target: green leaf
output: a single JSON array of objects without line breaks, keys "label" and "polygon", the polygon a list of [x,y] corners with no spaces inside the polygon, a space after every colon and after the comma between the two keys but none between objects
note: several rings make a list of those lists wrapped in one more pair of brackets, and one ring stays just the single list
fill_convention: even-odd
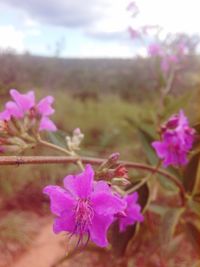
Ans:
[{"label": "green leaf", "polygon": [[195,262],[192,266],[193,267],[200,267],[200,260],[199,260]]},{"label": "green leaf", "polygon": [[151,203],[149,206],[148,210],[161,216],[165,216],[164,215],[168,209],[168,207],[159,205],[154,203]]},{"label": "green leaf", "polygon": [[132,226],[128,226],[124,232],[120,232],[119,229],[118,223],[117,221],[113,223],[110,229],[109,236],[109,242],[110,242],[112,246],[112,250],[113,254],[117,257],[121,257],[125,254],[127,246],[131,239],[133,239],[136,234],[137,233],[139,228],[139,224],[136,224]]},{"label": "green leaf", "polygon": [[161,244],[164,244],[164,246],[167,246],[172,239],[175,233],[176,227],[183,212],[184,212],[184,208],[171,208],[167,210],[162,219],[160,231]]},{"label": "green leaf", "polygon": [[55,132],[48,132],[48,138],[50,142],[56,145],[61,147],[66,148],[66,133],[62,131],[59,130]]},{"label": "green leaf", "polygon": [[166,177],[160,175],[156,176],[158,177],[158,180],[161,186],[166,190],[170,191],[177,192],[177,190],[178,190],[176,185],[172,182],[167,179],[166,178]]},{"label": "green leaf", "polygon": [[199,156],[199,160],[197,169],[195,183],[194,187],[193,194],[195,197],[195,198],[200,200],[200,153],[198,154]]},{"label": "green leaf", "polygon": [[174,102],[174,97],[171,97],[171,100],[168,96],[168,99],[166,107],[164,111],[163,116],[165,118],[167,118],[172,114],[179,111],[181,108],[186,107],[189,102],[189,101],[191,97],[191,93],[189,92],[181,96],[175,101]]},{"label": "green leaf", "polygon": [[[123,232],[119,232],[118,223],[119,222],[115,222],[111,227],[110,229],[109,236],[109,240],[112,246],[112,250],[116,257],[120,257],[123,256],[130,241],[134,239],[139,230],[140,224],[137,223],[137,224],[127,227],[125,231]],[[137,191],[139,195],[138,201],[141,206],[143,211],[145,210],[149,202],[149,196],[150,196],[149,192],[149,188],[147,184],[142,185],[138,191]]]},{"label": "green leaf", "polygon": [[188,205],[191,210],[200,218],[200,200],[198,203],[194,198],[194,196],[192,200],[191,198],[188,202]]},{"label": "green leaf", "polygon": [[138,131],[141,142],[142,143],[145,154],[146,155],[148,160],[150,164],[155,165],[158,161],[158,159],[154,150],[151,145],[151,144],[154,140],[147,132],[140,128],[138,128]]},{"label": "green leaf", "polygon": [[142,208],[142,211],[146,210],[148,205],[149,205],[150,194],[150,190],[148,184],[146,183],[140,187],[137,191],[139,196],[138,201],[138,202]]},{"label": "green leaf", "polygon": [[200,154],[196,154],[191,158],[189,162],[186,166],[183,173],[183,184],[185,188],[186,192],[192,193],[194,191],[195,185],[197,182],[197,178],[199,181],[200,177],[199,177],[200,175],[198,170],[199,168],[200,158]]},{"label": "green leaf", "polygon": [[185,223],[186,233],[194,248],[197,252],[198,254],[200,250],[200,229],[198,229],[196,225],[190,222]]},{"label": "green leaf", "polygon": [[138,121],[137,120],[126,116],[124,119],[132,126],[137,129],[140,129],[144,131],[148,134],[149,137],[150,135],[151,140],[154,140],[155,138],[156,132],[155,134],[155,129],[153,121],[151,120],[147,122],[144,122],[144,118],[142,122],[141,119]]}]

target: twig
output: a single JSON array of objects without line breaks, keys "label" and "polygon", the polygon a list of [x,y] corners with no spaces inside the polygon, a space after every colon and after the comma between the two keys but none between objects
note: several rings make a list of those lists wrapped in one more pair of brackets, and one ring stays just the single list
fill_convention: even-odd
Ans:
[{"label": "twig", "polygon": [[[102,164],[105,160],[101,158],[86,157],[82,157],[78,156],[79,157],[65,156],[1,156],[0,159],[0,165],[15,165],[36,164],[52,164],[73,163],[77,163],[80,159],[82,163],[85,164],[89,163],[93,165],[97,165]],[[157,173],[165,177],[169,180],[173,182],[179,189],[180,193],[180,196],[182,200],[182,205],[186,204],[185,203],[185,190],[183,186],[179,180],[176,177],[169,173],[161,169],[157,169]],[[155,172],[155,166],[151,166],[146,164],[139,163],[126,161],[118,161],[118,164],[122,164],[128,168],[139,169],[145,171],[147,171],[153,173]]]}]

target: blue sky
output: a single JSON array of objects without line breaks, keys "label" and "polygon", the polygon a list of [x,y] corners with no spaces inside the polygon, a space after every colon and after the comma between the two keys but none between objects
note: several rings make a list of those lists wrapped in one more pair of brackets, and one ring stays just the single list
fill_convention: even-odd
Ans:
[{"label": "blue sky", "polygon": [[129,25],[137,28],[139,26],[149,24],[155,25],[159,24],[164,28],[164,33],[171,32],[186,32],[189,34],[200,33],[200,15],[199,17],[200,4],[199,0],[140,0],[136,1],[141,13],[134,20],[126,9],[129,2],[128,0],[59,0],[1,0],[0,5],[0,48],[5,49],[9,48],[21,53],[28,51],[32,54],[52,56],[56,55],[57,44],[62,44],[60,51],[61,56],[68,57],[131,57],[136,54],[145,55],[145,49],[142,44],[135,40],[131,40],[127,29]]}]

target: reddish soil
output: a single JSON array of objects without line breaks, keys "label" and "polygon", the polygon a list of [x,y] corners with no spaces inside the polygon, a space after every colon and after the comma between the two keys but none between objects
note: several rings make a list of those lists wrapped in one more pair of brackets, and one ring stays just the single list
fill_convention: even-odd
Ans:
[{"label": "reddish soil", "polygon": [[66,243],[66,239],[62,234],[60,235],[55,235],[52,231],[52,222],[42,227],[44,228],[40,229],[40,233],[33,242],[31,249],[20,257],[16,262],[9,266],[10,267],[49,267],[65,254],[66,250],[66,246],[64,242]]}]

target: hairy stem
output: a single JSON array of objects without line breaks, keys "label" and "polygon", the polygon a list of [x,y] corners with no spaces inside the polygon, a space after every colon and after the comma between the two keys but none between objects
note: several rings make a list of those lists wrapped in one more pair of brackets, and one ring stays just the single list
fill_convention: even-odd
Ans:
[{"label": "hairy stem", "polygon": [[[102,164],[105,160],[106,159],[89,157],[71,156],[1,156],[0,159],[0,165],[15,165],[36,164],[50,164],[73,163],[77,164],[78,160],[85,164],[89,163],[93,165],[98,165]],[[186,204],[185,203],[185,190],[181,182],[173,175],[163,170],[158,168],[157,171],[155,166],[151,166],[146,164],[139,163],[126,161],[118,161],[118,164],[121,164],[129,168],[137,169],[153,173],[154,174],[156,169],[157,173],[163,176],[172,182],[179,188],[181,200],[182,200],[182,205]]]},{"label": "hairy stem", "polygon": [[37,139],[38,143],[46,147],[48,147],[61,152],[70,156],[72,155],[72,153],[66,149],[51,143],[44,140],[42,140],[40,136],[37,136]]}]

